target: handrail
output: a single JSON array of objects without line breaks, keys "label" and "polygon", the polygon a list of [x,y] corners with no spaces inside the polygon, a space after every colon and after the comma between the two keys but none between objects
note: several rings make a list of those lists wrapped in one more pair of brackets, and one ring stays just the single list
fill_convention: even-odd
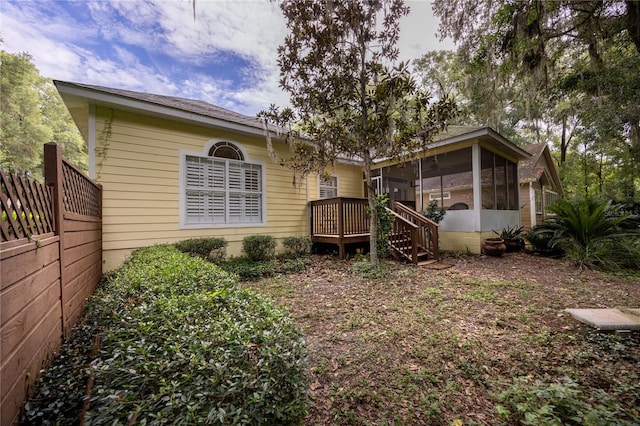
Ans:
[{"label": "handrail", "polygon": [[390,212],[396,220],[393,221],[392,226],[391,233],[389,237],[389,243],[396,253],[400,255],[416,265],[418,262],[418,244],[417,244],[420,227],[393,211],[385,207],[386,211]]},{"label": "handrail", "polygon": [[395,218],[400,220],[406,223],[407,226],[410,226],[416,229],[420,227],[416,224],[408,220],[402,216],[390,209],[386,207],[385,208],[385,209],[387,212],[392,214]]},{"label": "handrail", "polygon": [[[393,210],[407,221],[412,223],[419,227],[416,238],[412,241],[412,245],[417,248],[419,246],[437,260],[439,259],[438,240],[438,229],[439,225],[435,222],[418,213],[414,210],[394,200],[391,205]],[[416,259],[413,263],[417,263]]]},{"label": "handrail", "polygon": [[410,216],[417,221],[422,223],[428,226],[432,226],[439,227],[439,224],[429,219],[423,215],[408,207],[401,203],[394,201],[393,200],[392,205],[393,210],[399,210],[403,213],[405,213]]}]

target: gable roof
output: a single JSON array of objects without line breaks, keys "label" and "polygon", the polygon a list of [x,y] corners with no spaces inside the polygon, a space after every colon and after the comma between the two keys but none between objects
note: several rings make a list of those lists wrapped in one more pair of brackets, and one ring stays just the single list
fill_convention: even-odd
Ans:
[{"label": "gable roof", "polygon": [[447,127],[446,131],[439,134],[434,137],[433,142],[429,144],[429,148],[435,148],[452,144],[472,139],[477,139],[486,144],[495,148],[504,153],[519,159],[527,159],[531,157],[531,154],[521,148],[493,129],[487,126],[466,126],[452,125]]},{"label": "gable roof", "polygon": [[[263,122],[256,117],[247,116],[203,101],[170,96],[153,94],[86,84],[54,80],[55,85],[81,131],[90,105],[99,105],[142,114],[148,116],[169,118],[179,121],[189,122],[211,127],[220,128],[241,133],[264,136],[265,132]],[[269,124],[272,136],[277,138],[285,131]]]},{"label": "gable roof", "polygon": [[547,180],[548,184],[552,185],[559,194],[563,196],[563,188],[553,159],[549,148],[546,142],[524,145],[522,148],[531,154],[531,157],[519,163],[519,167],[520,183],[536,182],[543,178]]}]

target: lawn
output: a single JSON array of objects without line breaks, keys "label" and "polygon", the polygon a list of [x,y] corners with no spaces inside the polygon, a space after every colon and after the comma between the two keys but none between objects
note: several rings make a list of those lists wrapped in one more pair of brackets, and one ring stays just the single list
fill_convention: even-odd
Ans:
[{"label": "lawn", "polygon": [[443,269],[418,267],[388,261],[379,277],[366,277],[353,266],[355,261],[341,261],[331,257],[313,257],[312,265],[304,272],[243,284],[267,295],[289,311],[302,327],[309,349],[312,400],[306,424],[427,424],[431,425],[506,424],[551,424],[555,415],[569,424],[583,424],[596,417],[609,424],[640,424],[640,336],[636,334],[603,334],[583,325],[564,312],[564,308],[640,307],[640,275],[578,271],[570,263],[518,253],[499,258],[473,256],[445,259]]}]

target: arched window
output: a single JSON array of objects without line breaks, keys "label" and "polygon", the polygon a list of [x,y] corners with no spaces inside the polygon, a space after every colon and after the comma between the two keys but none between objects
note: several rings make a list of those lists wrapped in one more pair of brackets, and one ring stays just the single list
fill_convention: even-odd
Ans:
[{"label": "arched window", "polygon": [[224,158],[235,160],[244,161],[244,156],[241,150],[235,145],[228,142],[224,141],[215,143],[209,150],[209,156],[213,157]]},{"label": "arched window", "polygon": [[196,227],[221,226],[235,226],[243,224],[259,224],[265,222],[264,213],[263,165],[246,161],[244,153],[240,147],[230,142],[222,141],[212,144],[208,150],[205,147],[206,156],[195,153],[184,153],[183,173],[185,185],[184,189],[183,220],[184,225]]}]

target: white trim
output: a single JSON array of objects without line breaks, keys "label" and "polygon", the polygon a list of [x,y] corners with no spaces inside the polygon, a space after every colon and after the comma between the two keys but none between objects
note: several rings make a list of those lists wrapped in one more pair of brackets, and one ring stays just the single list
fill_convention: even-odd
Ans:
[{"label": "white trim", "polygon": [[246,149],[238,143],[227,138],[211,138],[204,147],[203,151],[198,156],[207,156],[212,147],[216,144],[220,142],[225,142],[230,143],[234,145],[239,149],[243,156],[245,162],[248,162],[248,157]]},{"label": "white trim", "polygon": [[[206,144],[202,152],[193,151],[182,149],[179,150],[179,211],[180,229],[200,229],[233,228],[260,227],[268,226],[267,213],[267,206],[266,163],[262,161],[251,161],[248,157],[242,145],[235,141],[227,139],[213,139]],[[207,157],[208,151],[213,143],[224,141],[232,143],[238,147],[242,151],[245,156],[244,163],[257,165],[261,167],[261,195],[261,208],[262,222],[240,223],[232,223],[212,224],[208,223],[200,224],[186,224],[186,184],[185,180],[186,160],[186,156]]]},{"label": "white trim", "polygon": [[[265,137],[265,130],[261,128],[256,119],[256,127],[248,125],[211,117],[170,107],[139,100],[130,99],[125,96],[103,92],[97,89],[78,87],[71,83],[60,81],[56,81],[56,87],[61,94],[65,94],[87,99],[89,105],[102,105],[115,106],[124,111],[137,112],[142,112],[152,116],[169,117],[180,121],[184,121],[196,123],[250,135]],[[282,136],[273,131],[270,131],[272,138],[282,141]]]},{"label": "white trim", "polygon": [[531,227],[535,226],[537,223],[535,199],[535,189],[533,186],[533,182],[529,182],[529,195],[530,211]]},{"label": "white trim", "polygon": [[423,185],[422,164],[422,159],[417,159],[418,163],[419,173],[418,178],[419,176],[419,189],[420,207],[419,211],[422,211],[424,208],[424,200]]},{"label": "white trim", "polygon": [[477,232],[481,231],[482,192],[481,189],[481,153],[480,144],[476,142],[472,146],[472,181],[474,209],[473,208],[474,216],[474,225],[473,230]]},{"label": "white trim", "polygon": [[451,199],[451,192],[449,191],[443,191],[441,192],[429,192],[429,201],[447,200]]},{"label": "white trim", "polygon": [[89,105],[88,118],[88,164],[89,178],[96,180],[96,158],[95,154],[96,142],[96,116],[95,118],[96,110],[95,105]]}]

